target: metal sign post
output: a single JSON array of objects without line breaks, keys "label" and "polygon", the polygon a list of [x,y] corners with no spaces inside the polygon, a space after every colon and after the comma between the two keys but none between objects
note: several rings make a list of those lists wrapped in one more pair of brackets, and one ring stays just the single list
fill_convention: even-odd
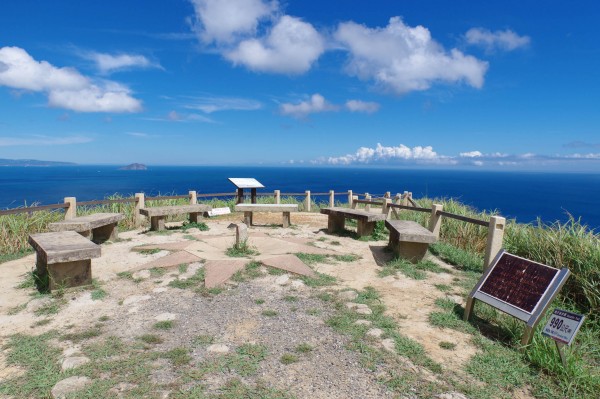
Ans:
[{"label": "metal sign post", "polygon": [[554,340],[563,365],[566,369],[567,364],[565,355],[563,349],[565,345],[569,346],[573,341],[575,336],[579,330],[586,316],[560,309],[555,309],[552,314],[542,332],[543,335],[549,337]]}]

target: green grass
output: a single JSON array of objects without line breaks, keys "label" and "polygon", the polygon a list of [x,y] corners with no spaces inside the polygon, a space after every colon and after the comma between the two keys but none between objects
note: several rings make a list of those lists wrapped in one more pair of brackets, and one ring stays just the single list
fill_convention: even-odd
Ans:
[{"label": "green grass", "polygon": [[254,304],[261,305],[265,303],[265,300],[261,298],[258,299],[257,298],[254,302],[256,303]]},{"label": "green grass", "polygon": [[483,270],[483,259],[481,255],[475,254],[442,242],[438,242],[430,245],[430,251],[444,261],[452,265],[455,265],[458,269],[467,271],[482,272]]},{"label": "green grass", "polygon": [[194,346],[205,346],[210,345],[215,342],[215,337],[211,335],[203,334],[202,334],[195,337],[192,342]]},{"label": "green grass", "polygon": [[247,263],[243,269],[236,272],[231,278],[231,280],[237,282],[241,282],[251,280],[263,276],[264,274],[261,269],[263,265],[257,261],[252,261]]},{"label": "green grass", "polygon": [[95,327],[91,328],[75,333],[70,333],[61,335],[59,339],[63,340],[73,341],[71,342],[77,343],[93,338],[100,336],[102,333],[102,329]]},{"label": "green grass", "polygon": [[380,277],[390,276],[388,275],[395,275],[398,271],[410,278],[417,280],[422,280],[426,279],[427,275],[424,271],[420,270],[413,264],[409,261],[405,259],[400,258],[396,258],[386,263],[380,271],[377,272]]},{"label": "green grass", "polygon": [[333,258],[337,261],[342,262],[346,262],[348,263],[356,261],[360,259],[361,257],[357,255],[351,254],[348,254],[344,255],[333,255]]},{"label": "green grass", "polygon": [[304,263],[310,266],[319,263],[331,263],[326,255],[315,254],[301,253],[295,253],[296,256]]},{"label": "green grass", "polygon": [[186,365],[193,359],[189,354],[189,349],[182,347],[177,347],[163,353],[161,357],[169,359],[174,366],[179,367]]},{"label": "green grass", "polygon": [[230,257],[247,257],[259,255],[259,252],[253,247],[249,245],[247,241],[244,241],[239,244],[234,244],[226,250],[226,255]]},{"label": "green grass", "polygon": [[173,328],[174,328],[175,324],[173,321],[169,320],[164,320],[166,321],[162,321],[156,322],[153,326],[153,328],[159,330],[169,330]]},{"label": "green grass", "polygon": [[301,279],[304,283],[306,285],[313,288],[318,287],[328,286],[336,283],[335,277],[331,276],[321,273],[316,272],[316,276],[312,277],[302,276]]},{"label": "green grass", "polygon": [[153,249],[146,249],[138,251],[140,254],[145,255],[150,255],[155,254],[161,252],[161,249],[155,248]]},{"label": "green grass", "polygon": [[[169,282],[168,286],[171,287],[181,289],[194,289],[203,288],[205,276],[205,272],[204,268],[199,268],[194,275],[189,277],[185,279],[180,279],[178,278]],[[187,272],[187,264],[185,269]]]},{"label": "green grass", "polygon": [[201,231],[207,231],[209,230],[209,226],[204,222],[184,222],[184,224],[180,228],[184,231],[190,230],[188,229],[196,228]]},{"label": "green grass", "polygon": [[278,312],[274,310],[268,309],[261,312],[261,315],[268,317],[273,317],[278,315]]},{"label": "green grass", "polygon": [[146,334],[139,336],[137,339],[147,344],[150,344],[155,345],[163,343],[163,339],[160,337],[156,335],[152,334]]},{"label": "green grass", "polygon": [[444,284],[434,284],[434,287],[440,291],[445,293],[448,292],[452,291],[452,286]]},{"label": "green grass", "polygon": [[303,353],[303,354],[312,352],[314,350],[313,346],[307,343],[302,343],[298,345],[297,345],[295,349],[295,352],[299,353]]},{"label": "green grass", "polygon": [[444,341],[443,341],[439,343],[439,347],[446,350],[453,350],[456,348],[456,344],[450,342]]},{"label": "green grass", "polygon": [[280,361],[282,364],[287,365],[298,362],[299,360],[298,356],[295,355],[290,353],[286,353],[281,356]]}]

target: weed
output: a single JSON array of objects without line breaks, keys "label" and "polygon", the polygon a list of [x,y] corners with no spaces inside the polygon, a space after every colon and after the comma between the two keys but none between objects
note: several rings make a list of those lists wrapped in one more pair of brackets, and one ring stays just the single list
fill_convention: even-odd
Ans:
[{"label": "weed", "polygon": [[117,273],[117,275],[119,278],[133,280],[133,276],[132,272],[126,271],[121,272]]},{"label": "weed", "polygon": [[310,266],[319,263],[329,263],[327,256],[318,254],[298,253],[294,254],[304,263]]},{"label": "weed", "polygon": [[302,343],[297,346],[296,345],[295,351],[299,353],[308,353],[313,351],[314,349],[310,344],[306,343]]},{"label": "weed", "polygon": [[439,343],[440,348],[448,350],[454,350],[456,346],[456,344],[450,342],[444,341],[443,341]]},{"label": "weed", "polygon": [[278,312],[274,310],[268,309],[261,312],[262,316],[273,317],[278,315]]},{"label": "weed", "polygon": [[152,277],[158,277],[163,276],[166,272],[167,271],[163,268],[154,267],[154,268],[149,269],[150,273]]},{"label": "weed", "polygon": [[99,300],[103,299],[107,296],[107,292],[101,288],[100,288],[93,290],[91,293],[91,299],[94,300]]},{"label": "weed", "polygon": [[321,314],[321,310],[316,308],[309,308],[311,309],[307,309],[306,312],[307,314],[313,316],[317,316]]},{"label": "weed", "polygon": [[188,264],[181,264],[178,266],[178,270],[180,274],[183,274],[187,272],[188,268]]},{"label": "weed", "polygon": [[434,287],[438,289],[439,291],[444,292],[448,292],[452,290],[452,287],[448,285],[442,284],[434,284]]},{"label": "weed", "polygon": [[139,253],[143,255],[151,255],[155,254],[162,251],[160,250],[162,249],[155,248],[153,249],[148,249],[140,250]]},{"label": "weed", "polygon": [[154,345],[163,343],[163,339],[159,336],[152,334],[145,334],[138,337],[139,340],[147,344],[152,344]]},{"label": "weed", "polygon": [[304,283],[306,285],[313,288],[327,286],[332,285],[336,283],[335,277],[331,276],[321,273],[315,272],[316,276],[312,277],[302,276],[301,279]]},{"label": "weed", "polygon": [[287,302],[296,302],[298,301],[298,297],[297,296],[287,295],[282,299]]},{"label": "weed", "polygon": [[110,320],[110,317],[106,315],[101,316],[98,320],[101,322],[104,322]]},{"label": "weed", "polygon": [[349,262],[347,263],[353,262],[360,259],[361,257],[357,255],[351,254],[347,254],[349,255],[333,255],[333,258],[338,261],[343,262]]},{"label": "weed", "polygon": [[478,255],[442,242],[432,244],[429,248],[432,253],[448,263],[456,266],[461,270],[472,271],[481,273],[483,270],[483,261],[482,257]]},{"label": "weed", "polygon": [[210,229],[208,225],[204,222],[184,222],[184,224],[180,228],[184,231],[190,230],[188,229],[196,228],[201,231],[207,231]]},{"label": "weed", "polygon": [[15,315],[19,313],[27,307],[27,303],[23,303],[23,304],[18,305],[9,309],[7,313],[9,315]]},{"label": "weed", "polygon": [[185,348],[181,347],[177,347],[166,352],[162,354],[162,357],[166,358],[170,360],[174,366],[183,366],[189,363],[193,359],[189,354],[189,350]]},{"label": "weed", "polygon": [[153,328],[160,330],[168,330],[174,328],[174,322],[170,320],[163,320],[165,321],[160,321],[155,323],[153,326]]},{"label": "weed", "polygon": [[60,337],[62,341],[63,340],[67,340],[76,343],[89,339],[97,337],[101,335],[103,331],[99,328],[95,327],[80,332],[74,333],[64,334]]},{"label": "weed", "polygon": [[259,299],[261,298],[257,299],[253,302],[255,302],[255,304],[260,305],[265,303],[265,300],[263,299]]},{"label": "weed", "polygon": [[282,364],[287,365],[300,361],[296,355],[288,353],[286,353],[281,356],[280,361]]},{"label": "weed", "polygon": [[238,244],[234,244],[226,250],[226,255],[230,257],[246,257],[259,255],[259,252],[255,248],[250,246],[246,240]]},{"label": "weed", "polygon": [[195,337],[192,342],[194,346],[205,346],[209,345],[213,343],[215,339],[213,335],[211,335],[202,334]]},{"label": "weed", "polygon": [[37,327],[46,325],[52,322],[52,319],[48,318],[40,320],[32,324],[32,327]]},{"label": "weed", "polygon": [[384,265],[382,270],[377,273],[381,277],[389,276],[390,275],[395,275],[399,271],[408,277],[417,280],[424,280],[427,276],[425,272],[421,270],[417,269],[416,265],[405,259],[397,258],[389,262]]}]

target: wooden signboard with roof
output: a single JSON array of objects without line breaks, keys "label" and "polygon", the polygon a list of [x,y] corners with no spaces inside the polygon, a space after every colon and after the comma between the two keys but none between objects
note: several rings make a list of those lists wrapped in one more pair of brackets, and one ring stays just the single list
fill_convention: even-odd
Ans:
[{"label": "wooden signboard with roof", "polygon": [[468,297],[463,320],[468,320],[473,310],[475,300],[479,300],[508,314],[526,323],[526,329],[521,341],[522,345],[527,345],[531,340],[535,328],[550,304],[564,284],[571,273],[567,268],[558,269],[513,255],[502,250],[496,257],[491,265],[482,276]]}]

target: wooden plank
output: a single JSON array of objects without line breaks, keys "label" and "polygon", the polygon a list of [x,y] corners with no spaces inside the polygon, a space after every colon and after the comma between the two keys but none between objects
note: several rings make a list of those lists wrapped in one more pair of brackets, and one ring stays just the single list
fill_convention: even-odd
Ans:
[{"label": "wooden plank", "polygon": [[481,226],[488,227],[489,223],[489,222],[461,215],[458,215],[443,211],[439,211],[435,214],[450,218],[459,220],[470,223],[476,224]]},{"label": "wooden plank", "polygon": [[100,257],[101,253],[100,247],[74,231],[66,231],[62,232],[56,232],[31,234],[28,241],[48,264],[70,262]]},{"label": "wooden plank", "polygon": [[416,207],[412,206],[408,206],[397,204],[389,204],[389,207],[393,208],[410,210],[422,212],[426,212],[430,213],[431,211],[431,209],[427,208]]},{"label": "wooden plank", "polygon": [[385,224],[389,231],[394,230],[398,239],[402,242],[433,243],[437,241],[437,240],[434,234],[419,224],[413,221],[395,220],[386,220]]},{"label": "wooden plank", "polygon": [[369,222],[384,220],[386,219],[387,215],[382,213],[373,213],[362,210],[356,209],[345,208],[337,207],[331,208],[322,208],[319,213],[330,215],[338,215],[343,216],[347,218],[359,220],[363,220]]},{"label": "wooden plank", "polygon": [[38,211],[54,209],[65,209],[69,207],[69,204],[63,204],[57,204],[37,206],[31,207],[17,208],[5,210],[0,210],[0,216],[13,214],[28,213]]},{"label": "wooden plank", "polygon": [[61,231],[85,231],[115,223],[117,223],[125,217],[119,213],[97,213],[88,215],[62,221],[50,223],[48,226],[49,229],[56,232]]},{"label": "wooden plank", "polygon": [[206,212],[212,209],[212,207],[208,205],[200,204],[196,204],[192,205],[182,205],[168,206],[156,207],[142,208],[139,210],[140,214],[144,215],[148,217],[163,216],[180,214],[189,213],[201,213]]}]

